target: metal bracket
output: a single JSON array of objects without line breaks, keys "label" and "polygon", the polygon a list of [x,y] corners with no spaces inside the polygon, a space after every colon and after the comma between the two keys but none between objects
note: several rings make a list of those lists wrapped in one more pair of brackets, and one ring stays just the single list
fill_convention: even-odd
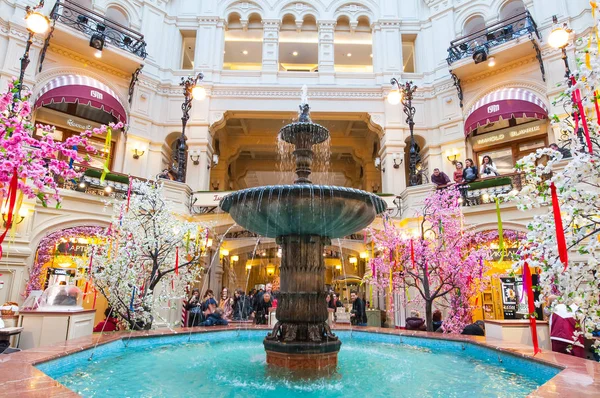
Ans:
[{"label": "metal bracket", "polygon": [[542,57],[541,51],[537,42],[533,36],[534,35],[530,34],[529,37],[533,45],[533,47],[536,53],[536,57],[539,63],[543,81],[546,82],[545,69]]},{"label": "metal bracket", "polygon": [[457,91],[460,107],[463,108],[463,93],[460,79],[454,74],[452,70],[449,70],[450,73]]},{"label": "metal bracket", "polygon": [[39,65],[38,73],[42,72],[43,64],[49,45],[55,29],[56,19],[52,19],[53,22],[50,30],[44,41],[44,45],[40,54],[40,58]]},{"label": "metal bracket", "polygon": [[129,87],[128,96],[128,100],[130,105],[132,104],[133,98],[134,89],[139,77],[140,73],[141,73],[144,66],[142,63],[134,72],[131,79]]}]

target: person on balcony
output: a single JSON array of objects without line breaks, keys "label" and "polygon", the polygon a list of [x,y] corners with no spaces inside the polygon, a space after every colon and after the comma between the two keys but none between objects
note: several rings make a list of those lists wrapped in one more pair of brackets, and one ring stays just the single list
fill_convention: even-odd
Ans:
[{"label": "person on balcony", "polygon": [[463,163],[461,162],[456,162],[455,166],[456,168],[453,174],[453,179],[456,184],[462,184],[464,181],[463,174],[464,170]]},{"label": "person on balcony", "polygon": [[473,160],[469,158],[465,160],[465,168],[463,171],[463,182],[466,183],[470,183],[474,181],[478,178],[478,172],[477,168],[474,164]]},{"label": "person on balcony", "polygon": [[482,158],[482,163],[480,169],[480,174],[482,178],[484,178],[495,177],[499,175],[497,168],[494,163],[490,156],[486,155]]},{"label": "person on balcony", "polygon": [[567,148],[560,148],[556,143],[552,143],[549,147],[555,151],[561,152],[563,159],[572,157],[572,155],[571,151]]},{"label": "person on balcony", "polygon": [[431,177],[431,182],[435,184],[439,187],[448,185],[451,181],[449,177],[443,172],[442,172],[437,168],[435,168]]}]

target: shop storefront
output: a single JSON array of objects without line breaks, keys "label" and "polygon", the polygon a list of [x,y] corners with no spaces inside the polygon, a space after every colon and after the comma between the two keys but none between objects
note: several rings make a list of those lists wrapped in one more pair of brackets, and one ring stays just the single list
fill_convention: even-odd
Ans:
[{"label": "shop storefront", "polygon": [[[42,88],[37,96],[34,104],[36,123],[55,127],[54,139],[58,141],[65,141],[72,136],[110,123],[127,122],[125,109],[115,93],[110,88],[94,79],[85,76],[69,75],[57,78],[49,82]],[[112,169],[118,136],[118,134],[113,134],[109,146],[106,142],[106,136],[96,134],[89,139],[89,143],[97,149],[97,154],[88,154],[84,148],[77,148],[81,155],[90,155],[90,160],[86,166],[100,169],[108,162],[109,169]]]},{"label": "shop storefront", "polygon": [[516,161],[533,152],[548,145],[548,111],[544,103],[532,93],[523,89],[510,88],[496,91],[482,98],[471,108],[465,123],[465,136],[473,154],[473,158],[480,166],[484,156],[491,156],[501,176],[512,173]]}]

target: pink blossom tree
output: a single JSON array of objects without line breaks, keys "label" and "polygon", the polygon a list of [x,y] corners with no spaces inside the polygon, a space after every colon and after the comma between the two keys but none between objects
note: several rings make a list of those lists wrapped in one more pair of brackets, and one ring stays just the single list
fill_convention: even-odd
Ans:
[{"label": "pink blossom tree", "polygon": [[466,324],[470,323],[474,306],[471,299],[484,290],[487,279],[485,275],[489,268],[485,262],[492,257],[489,247],[483,244],[484,236],[469,229],[463,228],[463,217],[459,202],[460,195],[457,189],[437,190],[426,198],[422,211],[418,214],[420,222],[419,233],[416,237],[408,236],[402,229],[387,224],[383,231],[374,234],[374,240],[381,254],[371,260],[372,280],[378,287],[390,289],[400,291],[407,287],[411,287],[417,290],[425,305],[427,330],[433,331],[432,311],[434,302],[443,301],[451,309],[443,325],[444,332],[460,333]]},{"label": "pink blossom tree", "polygon": [[[18,89],[14,83],[9,85],[8,91],[0,95],[0,203],[6,198],[6,206],[8,210],[7,226],[10,227],[12,214],[17,211],[23,198],[39,198],[45,207],[49,198],[47,193],[51,192],[58,207],[60,203],[59,180],[71,180],[79,177],[79,173],[71,167],[72,162],[82,163],[86,160],[79,154],[78,149],[84,149],[89,153],[95,153],[95,148],[86,141],[93,133],[100,134],[111,128],[121,128],[122,124],[106,126],[71,137],[62,142],[54,141],[51,127],[39,125],[35,126],[31,121],[30,92],[23,92],[21,98],[16,95]],[[0,237],[0,243],[5,239],[7,229]],[[0,246],[0,259],[3,252]],[[36,139],[35,132],[40,137]]]}]

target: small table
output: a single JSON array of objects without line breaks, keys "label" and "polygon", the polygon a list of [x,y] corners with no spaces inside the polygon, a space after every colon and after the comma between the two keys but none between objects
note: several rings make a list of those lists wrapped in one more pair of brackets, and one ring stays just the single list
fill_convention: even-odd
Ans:
[{"label": "small table", "polygon": [[9,327],[0,329],[0,353],[2,353],[9,349],[10,349],[10,340],[11,336],[17,336],[23,331],[23,327]]}]

